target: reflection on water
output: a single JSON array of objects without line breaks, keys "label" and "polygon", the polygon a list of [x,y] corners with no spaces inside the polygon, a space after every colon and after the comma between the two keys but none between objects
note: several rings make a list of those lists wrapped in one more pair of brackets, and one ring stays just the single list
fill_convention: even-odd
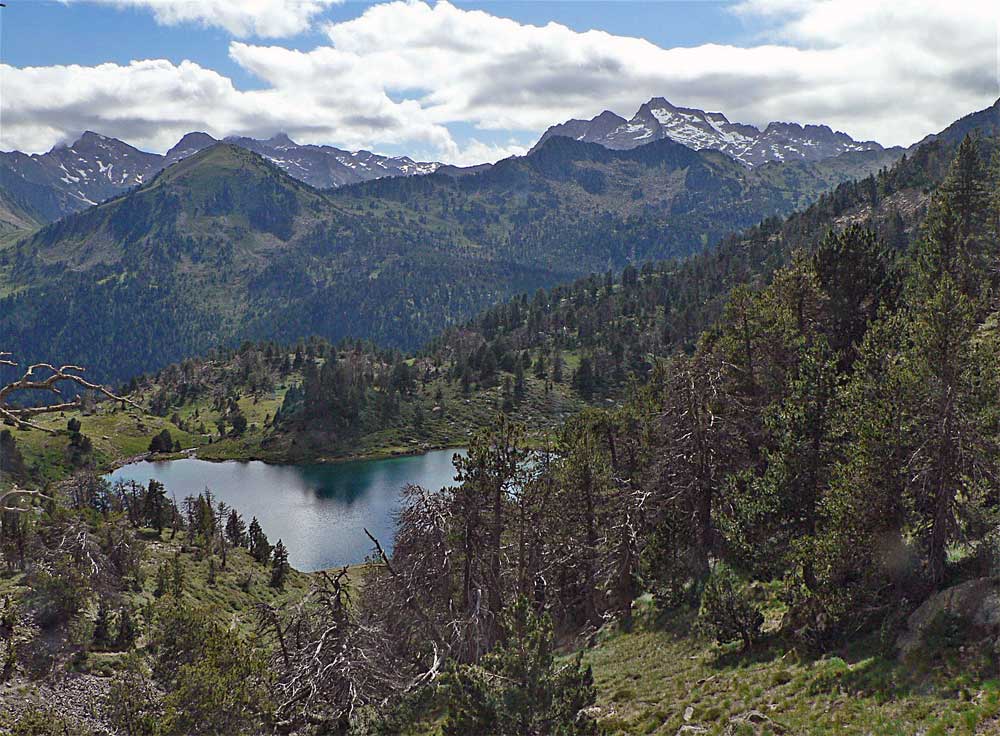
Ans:
[{"label": "reflection on water", "polygon": [[248,523],[255,515],[273,545],[280,537],[289,550],[291,564],[299,570],[309,571],[362,562],[372,547],[363,530],[367,528],[389,550],[391,546],[394,515],[399,506],[399,491],[407,482],[435,490],[453,483],[452,449],[415,456],[332,464],[272,465],[257,461],[216,463],[195,459],[136,463],[119,469],[109,476],[111,480],[133,480],[146,484],[151,477],[165,484],[168,493],[178,501],[209,488],[217,498],[238,509]]}]

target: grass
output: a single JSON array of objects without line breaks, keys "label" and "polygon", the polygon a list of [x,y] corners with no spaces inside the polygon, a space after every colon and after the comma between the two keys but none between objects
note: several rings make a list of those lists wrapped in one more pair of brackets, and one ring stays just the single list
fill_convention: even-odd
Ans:
[{"label": "grass", "polygon": [[[969,667],[943,663],[939,653],[929,652],[923,661],[905,663],[878,655],[876,643],[864,638],[846,649],[819,657],[805,655],[778,635],[778,620],[768,615],[767,637],[746,654],[739,654],[737,645],[719,645],[700,636],[695,627],[695,614],[688,609],[657,616],[647,595],[636,604],[640,611],[633,631],[625,632],[608,627],[584,656],[584,664],[591,666],[598,699],[593,713],[607,736],[703,734],[714,736],[782,734],[800,736],[926,736],[1000,734],[1000,680],[971,676]],[[441,736],[442,714],[437,710],[406,733],[423,736]],[[567,664],[575,661],[575,652],[562,659]]]},{"label": "grass", "polygon": [[[664,626],[645,626],[631,633],[613,633],[586,654],[585,662],[592,666],[598,693],[599,721],[609,734],[676,734],[684,724],[705,728],[705,733],[872,734],[882,735],[995,733],[1000,719],[1000,683],[986,678],[971,678],[963,668],[905,664],[878,655],[869,641],[856,644],[854,650],[812,659],[776,637],[761,643],[757,649],[741,657],[732,646],[721,646],[700,638],[691,628],[691,614],[680,613]],[[755,726],[740,720],[755,710],[767,718]]]},{"label": "grass", "polygon": [[53,434],[37,429],[10,429],[32,475],[40,485],[47,485],[65,478],[80,468],[73,464],[69,437],[65,430],[69,420],[76,417],[81,423],[81,433],[92,440],[93,451],[88,460],[98,469],[108,469],[131,458],[147,452],[151,438],[164,429],[169,429],[173,437],[181,442],[182,447],[195,447],[206,442],[206,438],[182,431],[163,418],[141,413],[134,409],[122,410],[110,402],[105,402],[94,412],[76,411],[50,415],[43,415],[35,420],[37,425],[58,432]]}]

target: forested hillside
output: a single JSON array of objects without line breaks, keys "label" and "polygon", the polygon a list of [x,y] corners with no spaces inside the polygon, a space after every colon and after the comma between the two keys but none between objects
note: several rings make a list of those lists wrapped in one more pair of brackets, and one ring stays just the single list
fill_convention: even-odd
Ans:
[{"label": "forested hillside", "polygon": [[[202,457],[289,460],[384,454],[463,444],[475,428],[486,425],[501,408],[532,429],[534,436],[585,405],[620,401],[630,381],[646,381],[658,359],[693,348],[700,333],[718,320],[734,287],[762,288],[800,250],[806,257],[833,232],[858,227],[874,230],[895,264],[917,237],[931,194],[945,175],[958,145],[950,128],[887,170],[840,186],[804,210],[785,219],[774,218],[724,239],[719,247],[685,260],[653,261],[588,276],[573,283],[521,295],[441,334],[413,356],[352,341],[335,346],[320,338],[287,345],[277,341],[220,350],[172,366],[131,384],[134,397],[162,421],[144,421],[106,405],[80,420],[96,448],[87,462],[106,463],[145,448],[149,436],[166,429],[186,448],[197,448]],[[64,439],[14,432],[38,477],[53,477],[85,462]],[[973,127],[963,120],[955,126],[979,133],[983,157],[993,149],[994,118],[980,115]],[[302,188],[306,201],[320,207],[315,192]],[[247,421],[237,430],[230,419],[242,415]],[[189,175],[182,169],[170,174],[185,180]]]},{"label": "forested hillside", "polygon": [[35,356],[84,362],[101,380],[118,380],[245,339],[291,339],[315,333],[333,341],[359,335],[383,345],[414,349],[449,325],[462,323],[486,306],[590,273],[650,259],[687,256],[768,215],[788,213],[837,183],[878,166],[879,161],[838,158],[815,164],[769,165],[750,172],[720,153],[693,151],[667,140],[622,153],[566,139],[554,139],[530,156],[507,160],[481,173],[455,177],[445,174],[372,182],[327,193],[310,189],[250,152],[222,143],[179,162],[136,191],[57,222],[0,253],[0,327],[12,351],[28,360]]},{"label": "forested hillside", "polygon": [[[727,236],[717,247],[684,260],[651,261],[626,267],[621,273],[592,274],[576,282],[524,295],[484,312],[463,326],[448,329],[430,345],[426,353],[478,367],[484,343],[501,355],[513,350],[531,352],[545,361],[556,351],[573,351],[587,362],[589,395],[612,395],[634,377],[646,378],[656,358],[693,348],[702,332],[718,321],[734,287],[760,288],[769,283],[776,270],[791,263],[797,252],[806,258],[833,233],[856,227],[872,231],[894,259],[904,254],[917,237],[933,191],[944,178],[958,145],[944,134],[878,174],[842,184],[805,209],[786,218],[769,218],[749,229]],[[996,146],[994,138],[982,137],[979,142],[983,157],[988,159]],[[976,133],[984,137],[1000,128],[985,124]]]}]

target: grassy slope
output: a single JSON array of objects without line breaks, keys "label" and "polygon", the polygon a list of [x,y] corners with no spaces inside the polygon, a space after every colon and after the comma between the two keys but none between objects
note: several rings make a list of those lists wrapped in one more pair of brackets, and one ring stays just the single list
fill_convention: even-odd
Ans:
[{"label": "grassy slope", "polygon": [[584,660],[592,666],[599,695],[600,721],[610,734],[674,734],[686,723],[705,728],[708,734],[722,734],[730,723],[752,711],[759,711],[778,725],[772,731],[794,734],[967,734],[1000,733],[1000,682],[971,675],[976,667],[959,651],[924,652],[919,660],[903,663],[879,655],[877,644],[867,639],[836,655],[815,659],[802,655],[793,647],[780,641],[762,642],[757,650],[741,657],[733,645],[719,646],[693,634],[689,625],[690,616],[681,616],[675,628],[638,628],[635,632],[612,634],[587,654]]},{"label": "grassy slope", "polygon": [[[128,459],[147,452],[151,438],[166,427],[184,448],[196,446],[206,440],[202,438],[180,431],[165,419],[131,410],[124,411],[106,402],[95,413],[69,412],[41,417],[34,423],[55,430],[64,430],[70,418],[80,419],[82,434],[90,438],[94,446],[93,461],[97,468],[107,469]],[[75,471],[70,459],[69,438],[65,432],[50,434],[39,430],[9,428],[16,439],[17,445],[33,475],[45,484],[63,479]],[[6,479],[0,478],[0,488]]]},{"label": "grassy slope", "polygon": [[[584,652],[584,664],[591,666],[597,691],[597,707],[592,711],[607,736],[650,734],[661,736],[745,736],[762,734],[888,736],[942,736],[946,734],[1000,734],[1000,682],[970,673],[989,670],[990,653],[929,645],[914,660],[903,663],[880,654],[876,635],[855,642],[844,650],[816,659],[778,636],[777,629],[784,609],[770,590],[759,589],[767,619],[765,638],[746,654],[740,654],[738,645],[718,645],[697,632],[694,613],[688,610],[656,617],[649,595],[640,599],[634,631],[602,631],[595,646]],[[407,732],[412,736],[440,736],[440,719],[438,714]]]}]

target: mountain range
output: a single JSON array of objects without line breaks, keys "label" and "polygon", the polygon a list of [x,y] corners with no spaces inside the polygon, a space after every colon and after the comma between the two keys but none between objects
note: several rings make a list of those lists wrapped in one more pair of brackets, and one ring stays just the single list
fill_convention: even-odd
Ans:
[{"label": "mountain range", "polygon": [[[59,145],[44,154],[0,153],[0,238],[82,210],[148,182],[157,172],[220,141],[204,132],[190,132],[163,155],[142,151],[120,140],[89,131],[70,145]],[[791,161],[818,162],[851,152],[879,157],[885,152],[877,142],[858,142],[825,126],[770,123],[763,131],[749,125],[732,123],[722,114],[675,106],[659,97],[642,105],[630,121],[607,110],[591,120],[572,120],[549,128],[531,151],[553,136],[564,136],[622,151],[667,138],[695,150],[715,149],[748,166]],[[440,169],[455,176],[487,170],[492,164],[464,168],[371,153],[363,150],[352,152],[328,146],[298,144],[282,133],[265,140],[231,136],[224,141],[259,154],[295,178],[321,190],[382,178],[428,174]]]},{"label": "mountain range", "polygon": [[[385,346],[412,349],[510,296],[654,259],[678,259],[705,252],[728,234],[804,207],[843,182],[865,179],[865,192],[877,185],[869,176],[893,165],[902,155],[897,149],[850,150],[819,161],[769,161],[750,167],[711,147],[697,150],[666,137],[634,148],[617,148],[553,134],[529,154],[470,171],[444,167],[428,175],[385,177],[334,189],[319,189],[289,175],[287,168],[235,141],[222,143],[195,133],[165,155],[173,163],[151,174],[143,172],[144,154],[110,139],[86,135],[96,168],[84,169],[116,185],[143,177],[122,194],[51,223],[17,239],[0,240],[0,335],[20,358],[84,363],[102,380],[123,379],[216,347],[249,339],[292,339],[313,333],[334,340],[360,336]],[[959,120],[928,143],[945,147],[972,130],[995,135],[1000,128],[998,105]],[[264,142],[272,152],[295,146],[283,137]],[[104,151],[117,151],[129,165],[109,165]],[[24,219],[26,210],[0,206],[0,211]]]},{"label": "mountain range", "polygon": [[[21,212],[22,218],[42,224],[87,208],[149,181],[158,172],[182,159],[220,142],[206,133],[189,133],[163,155],[144,152],[119,140],[88,131],[72,144],[55,147],[45,154],[0,153],[0,220],[13,224],[14,218],[4,216],[4,204]],[[332,188],[377,178],[432,173],[440,164],[416,162],[407,157],[386,157],[366,151],[350,152],[329,146],[299,145],[282,133],[266,140],[241,137],[227,138],[227,142],[259,154],[295,178],[318,188]]]},{"label": "mountain range", "polygon": [[385,178],[322,191],[294,178],[266,158],[232,143],[217,143],[177,162],[126,194],[61,219],[0,250],[0,329],[6,348],[29,360],[33,356],[80,361],[105,380],[125,378],[232,341],[314,334],[336,339],[361,336],[387,346],[416,349],[449,324],[458,324],[507,297],[648,259],[682,257],[702,250],[732,231],[802,206],[840,182],[865,175],[892,161],[852,152],[820,163],[796,162],[748,168],[716,150],[696,151],[667,139],[625,151],[555,136],[528,156],[511,158],[476,173]]},{"label": "mountain range", "polygon": [[752,125],[730,122],[723,113],[675,106],[660,96],[642,105],[629,121],[608,110],[589,120],[575,119],[550,127],[542,136],[535,148],[554,136],[563,136],[586,142],[593,142],[612,149],[630,149],[658,140],[669,139],[697,150],[709,149],[721,151],[747,166],[756,166],[773,161],[819,161],[852,151],[882,151],[883,147],[875,141],[856,141],[843,132],[836,132],[824,125],[800,125],[796,123],[771,122],[762,130]]}]

